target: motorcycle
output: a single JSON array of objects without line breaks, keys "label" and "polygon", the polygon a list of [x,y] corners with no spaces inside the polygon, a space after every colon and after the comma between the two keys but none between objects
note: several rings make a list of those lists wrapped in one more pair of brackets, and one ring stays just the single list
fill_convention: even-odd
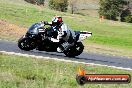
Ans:
[{"label": "motorcycle", "polygon": [[[22,50],[29,51],[35,49],[39,51],[53,52],[57,52],[57,48],[64,42],[60,42],[52,41],[48,38],[55,37],[52,35],[57,33],[52,33],[51,26],[50,26],[46,28],[44,27],[46,26],[42,27],[40,23],[36,23],[34,24],[28,29],[26,34],[21,37],[18,41],[18,47]],[[79,55],[83,52],[84,48],[84,44],[83,46],[82,41],[88,37],[89,37],[93,34],[91,32],[83,31],[74,31],[76,35],[75,40],[75,42],[73,46],[66,50],[61,53],[63,53],[67,56],[70,57],[74,57]]]}]

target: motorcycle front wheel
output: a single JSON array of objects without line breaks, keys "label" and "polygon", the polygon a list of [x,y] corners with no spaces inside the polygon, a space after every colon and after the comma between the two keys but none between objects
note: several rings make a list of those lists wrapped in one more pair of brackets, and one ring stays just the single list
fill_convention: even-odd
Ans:
[{"label": "motorcycle front wheel", "polygon": [[82,42],[77,42],[75,45],[64,51],[64,54],[68,57],[74,57],[79,55],[83,52],[84,48],[84,44],[83,46]]},{"label": "motorcycle front wheel", "polygon": [[29,51],[35,49],[35,43],[28,38],[24,37],[21,37],[18,41],[18,47],[22,50]]}]

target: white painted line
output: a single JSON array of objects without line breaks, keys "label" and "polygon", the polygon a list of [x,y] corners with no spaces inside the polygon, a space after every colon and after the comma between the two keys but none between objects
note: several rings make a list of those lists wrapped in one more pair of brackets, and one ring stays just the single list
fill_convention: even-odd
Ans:
[{"label": "white painted line", "polygon": [[[10,40],[0,39],[0,41],[11,42]],[[12,40],[12,42],[17,42],[14,40]]]},{"label": "white painted line", "polygon": [[10,55],[15,55],[28,57],[37,58],[43,58],[47,59],[60,61],[69,62],[80,64],[83,64],[88,65],[86,64],[91,65],[104,66],[113,68],[125,70],[129,70],[132,71],[132,69],[131,68],[127,68],[114,66],[104,65],[100,64],[90,63],[82,62],[69,60],[63,59],[54,58],[50,57],[38,56],[26,54],[17,53],[13,52],[1,51],[0,52],[1,53],[2,53]]}]

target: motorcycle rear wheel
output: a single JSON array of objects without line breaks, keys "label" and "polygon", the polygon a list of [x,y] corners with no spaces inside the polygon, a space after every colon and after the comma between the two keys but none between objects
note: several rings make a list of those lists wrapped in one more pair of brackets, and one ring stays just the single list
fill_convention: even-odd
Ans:
[{"label": "motorcycle rear wheel", "polygon": [[82,42],[78,42],[72,47],[71,47],[63,52],[67,57],[74,57],[79,55],[83,52],[84,48],[84,44],[83,46]]}]

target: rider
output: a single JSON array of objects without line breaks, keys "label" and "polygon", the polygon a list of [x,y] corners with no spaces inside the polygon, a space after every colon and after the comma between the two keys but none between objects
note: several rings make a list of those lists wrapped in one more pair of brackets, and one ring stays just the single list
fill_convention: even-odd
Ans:
[{"label": "rider", "polygon": [[62,45],[57,48],[58,53],[59,52],[63,52],[63,51],[68,49],[69,48],[74,45],[75,37],[75,32],[70,29],[69,28],[64,22],[63,23],[62,17],[58,16],[56,16],[52,19],[52,23],[51,26],[53,30],[53,31],[57,31],[58,33],[57,34],[57,38],[51,38],[51,41],[56,41],[61,42],[63,41],[63,43],[61,44]]}]

